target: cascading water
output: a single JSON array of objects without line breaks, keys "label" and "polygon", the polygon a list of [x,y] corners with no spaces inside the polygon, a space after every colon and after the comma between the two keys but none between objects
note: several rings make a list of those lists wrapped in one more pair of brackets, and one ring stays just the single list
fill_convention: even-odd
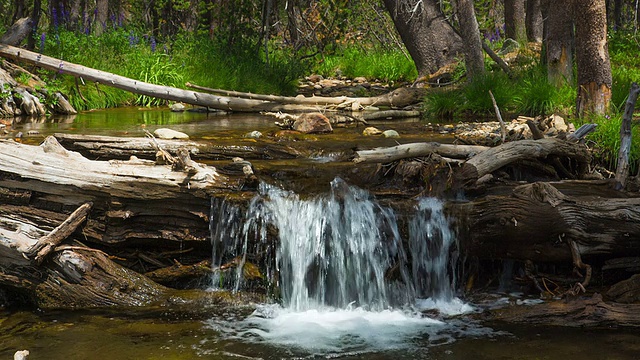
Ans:
[{"label": "cascading water", "polygon": [[[328,194],[307,199],[273,186],[262,184],[259,195],[251,201],[241,227],[233,227],[227,232],[238,239],[233,245],[243,249],[242,254],[233,255],[245,257],[249,239],[265,244],[272,244],[270,237],[276,236],[277,249],[265,245],[266,252],[274,251],[276,279],[272,279],[280,290],[281,306],[262,306],[244,322],[245,329],[234,333],[251,334],[267,341],[315,348],[323,346],[332,349],[336,341],[389,347],[397,345],[398,339],[426,331],[425,326],[429,328],[432,337],[434,329],[441,329],[443,323],[420,315],[418,308],[425,306],[425,302],[416,303],[417,298],[431,298],[433,306],[439,307],[438,302],[451,302],[454,294],[449,265],[449,255],[454,239],[442,209],[442,203],[435,199],[422,199],[417,203],[415,212],[407,222],[408,238],[405,245],[401,239],[397,217],[392,209],[381,205],[366,191],[348,185],[340,179],[335,179]],[[212,230],[212,235],[221,236],[228,233]],[[267,231],[269,227],[277,229],[277,236]],[[455,312],[467,310],[471,307],[460,306]],[[221,242],[231,244],[232,240],[228,239]]]}]

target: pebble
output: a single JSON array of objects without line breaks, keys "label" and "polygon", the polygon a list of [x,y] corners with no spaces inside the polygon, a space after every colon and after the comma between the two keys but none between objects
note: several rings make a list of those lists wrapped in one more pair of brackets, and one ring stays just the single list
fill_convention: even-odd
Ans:
[{"label": "pebble", "polygon": [[382,131],[374,127],[368,127],[364,129],[363,134],[365,136],[371,136],[378,135],[382,134]]},{"label": "pebble", "polygon": [[250,138],[257,139],[263,136],[263,134],[259,131],[252,131],[244,135],[245,138]]},{"label": "pebble", "polygon": [[185,105],[181,103],[173,103],[170,108],[172,112],[181,112],[185,111]]}]

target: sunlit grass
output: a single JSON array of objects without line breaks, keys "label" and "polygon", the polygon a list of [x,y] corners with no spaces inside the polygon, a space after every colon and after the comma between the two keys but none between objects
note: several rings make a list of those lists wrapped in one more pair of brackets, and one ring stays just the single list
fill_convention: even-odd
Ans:
[{"label": "sunlit grass", "polygon": [[340,75],[350,78],[360,77],[361,76],[371,80],[380,80],[386,82],[394,82],[413,81],[417,76],[417,71],[412,60],[406,57],[404,53],[398,50],[393,51],[371,48],[373,49],[365,49],[358,47],[352,47],[342,50],[334,54],[324,56],[322,60],[314,69],[315,72],[326,77],[333,77]]}]

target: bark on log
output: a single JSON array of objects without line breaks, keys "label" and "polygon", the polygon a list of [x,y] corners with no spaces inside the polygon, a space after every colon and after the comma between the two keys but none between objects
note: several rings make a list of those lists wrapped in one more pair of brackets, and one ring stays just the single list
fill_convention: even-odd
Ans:
[{"label": "bark on log", "polygon": [[348,97],[344,96],[334,97],[313,96],[309,97],[300,96],[292,97],[257,94],[204,87],[189,83],[185,83],[187,87],[226,96],[248,99],[262,100],[271,102],[287,104],[326,106],[333,106],[338,109],[359,110],[366,106],[370,106],[400,108],[419,102],[426,93],[426,89],[416,88],[399,88],[386,94],[372,97]]},{"label": "bark on log", "polygon": [[[321,110],[320,105],[281,104],[263,100],[218,96],[210,94],[148,83],[57,59],[40,54],[7,45],[0,45],[0,56],[17,61],[23,61],[33,65],[108,86],[139,94],[172,101],[177,101],[199,106],[228,111],[243,112],[279,111],[286,112],[300,111],[305,112],[313,112]],[[407,98],[407,93],[414,94],[413,90],[402,88],[389,94],[373,98],[353,98],[362,99],[365,103],[347,100],[339,103],[351,107],[355,104],[365,105],[370,104],[387,103],[391,106],[405,107],[404,99],[411,98],[415,103],[416,95]]]},{"label": "bark on log", "polygon": [[[452,204],[450,209],[463,224],[463,229],[469,229],[461,234],[461,247],[470,254],[483,259],[508,259],[571,263],[573,259],[568,243],[575,240],[581,256],[606,255],[611,257],[640,256],[640,198],[615,198],[599,197],[593,194],[589,196],[567,196],[549,183],[535,183],[520,186],[514,189],[510,196],[488,196],[463,204]],[[562,189],[568,194],[572,191]]]},{"label": "bark on log", "polygon": [[625,111],[622,118],[622,122],[620,132],[620,136],[621,142],[618,157],[616,173],[616,188],[620,190],[625,188],[629,170],[629,155],[631,151],[632,139],[632,131],[631,124],[636,101],[640,92],[640,88],[637,83],[633,82],[631,86],[630,92],[626,102]]},{"label": "bark on log", "polygon": [[545,158],[551,156],[557,156],[571,159],[576,162],[578,178],[582,176],[587,169],[590,158],[590,154],[587,148],[582,144],[577,144],[553,138],[547,138],[538,140],[524,140],[506,143],[500,146],[494,147],[475,156],[465,162],[460,173],[460,180],[462,184],[470,185],[483,176],[513,162],[535,158]]},{"label": "bark on log", "polygon": [[31,33],[32,29],[33,22],[30,17],[26,17],[18,20],[6,31],[0,39],[0,43],[9,45],[14,46],[19,46],[22,41]]},{"label": "bark on log", "polygon": [[436,153],[441,156],[449,158],[466,159],[489,149],[489,147],[470,145],[460,145],[442,144],[433,142],[427,143],[417,143],[405,144],[387,148],[378,148],[370,150],[361,150],[356,152],[356,156],[354,162],[359,163],[390,162],[406,158],[428,156],[429,154]]},{"label": "bark on log", "polygon": [[[197,160],[210,160],[231,159],[238,157],[250,160],[255,159],[292,159],[306,155],[300,151],[282,144],[263,142],[253,145],[215,145],[210,142],[202,142],[178,140],[168,140],[156,139],[157,143],[165,150],[174,155],[180,147],[189,150],[191,157]],[[83,135],[55,133],[55,137],[65,149],[79,152],[88,158],[97,159],[128,159],[132,156],[155,160],[156,150],[151,140],[147,138],[130,138],[90,135]]]},{"label": "bark on log", "polygon": [[600,294],[595,293],[591,298],[574,299],[567,301],[561,300],[530,306],[514,306],[485,312],[481,317],[486,320],[494,320],[512,323],[525,323],[531,325],[567,326],[574,327],[640,327],[640,304],[622,304],[605,302]]}]

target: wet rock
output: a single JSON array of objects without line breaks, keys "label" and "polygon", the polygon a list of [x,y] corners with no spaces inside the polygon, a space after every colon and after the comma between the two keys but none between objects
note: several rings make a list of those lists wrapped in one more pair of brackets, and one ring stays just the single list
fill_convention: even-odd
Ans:
[{"label": "wet rock", "polygon": [[170,110],[173,112],[181,112],[185,111],[185,105],[181,103],[175,103],[170,106]]},{"label": "wet rock", "polygon": [[387,138],[400,138],[400,136],[398,132],[394,130],[387,130],[383,132],[382,135]]},{"label": "wet rock", "polygon": [[252,131],[244,135],[245,138],[250,138],[257,139],[261,137],[262,137],[263,134],[261,132],[257,131]]},{"label": "wet rock", "polygon": [[365,136],[371,136],[378,135],[382,134],[382,131],[374,127],[368,127],[364,129],[363,134]]},{"label": "wet rock", "polygon": [[166,128],[159,128],[154,131],[154,135],[158,138],[163,139],[189,139],[189,136],[186,134],[181,132]]},{"label": "wet rock", "polygon": [[299,116],[297,120],[293,124],[293,130],[308,134],[327,133],[333,132],[333,129],[328,118],[320,113],[307,113]]}]

